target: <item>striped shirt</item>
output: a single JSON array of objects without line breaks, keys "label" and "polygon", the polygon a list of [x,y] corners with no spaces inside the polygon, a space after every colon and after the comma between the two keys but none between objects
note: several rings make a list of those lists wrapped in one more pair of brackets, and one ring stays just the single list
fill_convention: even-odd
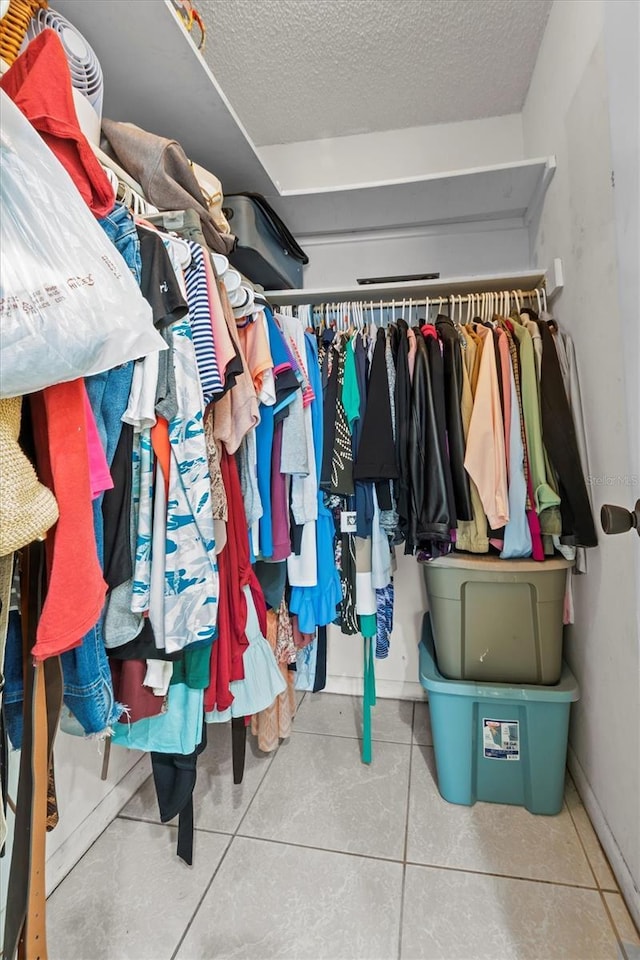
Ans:
[{"label": "striped shirt", "polygon": [[188,241],[192,256],[191,264],[184,270],[189,311],[189,318],[195,350],[198,372],[201,384],[205,405],[224,392],[224,383],[218,366],[213,333],[207,274],[204,263],[204,248],[196,242]]}]

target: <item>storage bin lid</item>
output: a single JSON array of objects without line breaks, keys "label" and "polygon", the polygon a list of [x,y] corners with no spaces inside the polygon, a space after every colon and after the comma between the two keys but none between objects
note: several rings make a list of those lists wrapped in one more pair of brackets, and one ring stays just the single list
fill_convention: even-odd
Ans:
[{"label": "storage bin lid", "polygon": [[432,631],[429,614],[425,614],[423,621],[422,639],[419,645],[419,664],[421,685],[430,693],[439,693],[456,696],[470,697],[474,699],[495,699],[517,701],[573,702],[579,700],[579,689],[576,680],[564,661],[559,683],[553,686],[527,685],[514,686],[508,683],[494,683],[454,680],[450,680],[443,677],[436,664]]},{"label": "storage bin lid", "polygon": [[561,557],[554,557],[540,562],[529,559],[504,560],[492,555],[476,555],[459,553],[455,552],[444,556],[427,561],[424,565],[425,569],[432,567],[475,570],[482,572],[492,572],[505,574],[510,572],[525,573],[541,573],[561,570],[573,567],[574,563]]}]

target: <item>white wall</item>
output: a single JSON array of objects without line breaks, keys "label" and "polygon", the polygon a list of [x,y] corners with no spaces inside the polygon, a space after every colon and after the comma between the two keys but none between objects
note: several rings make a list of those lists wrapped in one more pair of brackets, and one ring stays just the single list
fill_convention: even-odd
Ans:
[{"label": "white wall", "polygon": [[[410,275],[438,271],[442,277],[465,276],[526,269],[530,267],[529,235],[525,227],[513,220],[448,225],[444,227],[412,228],[324,237],[297,237],[311,261],[304,269],[303,286],[309,288],[319,288],[335,285],[354,285],[358,278]],[[368,295],[363,287],[363,298]]]},{"label": "white wall", "polygon": [[[421,698],[424,694],[419,682],[418,655],[418,644],[423,613],[427,608],[426,592],[420,566],[413,557],[404,557],[402,545],[397,552],[397,569],[394,579],[395,592],[394,623],[389,657],[375,662],[377,692],[380,697],[411,699]],[[351,637],[342,635],[337,627],[330,626],[328,630],[327,691],[361,696],[363,689],[363,642],[360,634]]]},{"label": "white wall", "polygon": [[434,125],[261,147],[257,149],[261,159],[282,191],[337,186],[416,176],[502,163],[524,159],[521,114],[514,114],[501,117]]},{"label": "white wall", "polygon": [[[118,746],[112,746],[107,780],[100,780],[105,743],[95,740],[82,739],[58,732],[54,747],[55,774],[59,813],[59,822],[55,829],[47,835],[47,893],[49,894],[86,851],[147,777],[150,771],[148,760],[141,754]],[[4,928],[3,919],[11,858],[14,818],[9,809],[7,817],[8,835],[5,857],[0,862],[0,933]],[[9,755],[9,795],[16,800],[20,753],[12,750]]]},{"label": "white wall", "polygon": [[[623,316],[618,286],[617,229],[610,130],[609,89],[604,35],[606,3],[601,0],[555,0],[523,112],[524,143],[526,155],[556,154],[557,172],[547,195],[540,222],[533,226],[533,262],[548,263],[554,256],[563,258],[566,285],[553,310],[574,339],[579,363],[591,474],[606,479],[604,484],[591,486],[596,517],[603,502],[630,505],[639,495],[637,454],[632,454],[628,440],[635,430],[637,451],[638,405],[628,406],[634,391],[625,384],[625,352],[629,358],[628,375],[637,377],[637,299],[633,299],[633,319]],[[567,656],[581,686],[581,699],[573,711],[570,758],[583,796],[636,921],[640,922],[640,674],[637,607],[638,539],[635,533],[609,539],[601,534],[598,548],[589,552],[589,574],[575,580],[575,625],[568,635]],[[615,93],[625,92],[625,122],[637,121],[638,104],[628,79],[638,61],[637,30],[629,52],[615,51],[624,64],[626,82]],[[630,208],[633,195],[617,198],[626,217],[637,218],[639,210]],[[633,36],[633,4],[628,4],[625,30]],[[630,169],[637,173],[637,138]]]}]

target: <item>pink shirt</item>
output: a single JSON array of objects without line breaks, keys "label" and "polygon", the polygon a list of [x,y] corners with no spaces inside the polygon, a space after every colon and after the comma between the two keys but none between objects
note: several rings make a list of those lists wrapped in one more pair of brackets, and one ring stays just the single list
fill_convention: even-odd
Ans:
[{"label": "pink shirt", "polygon": [[511,375],[511,360],[507,335],[502,329],[497,329],[503,388],[504,423],[505,441],[505,448],[507,471],[507,476],[509,469],[510,441],[511,405],[511,395],[510,391]]},{"label": "pink shirt", "polygon": [[89,473],[89,479],[92,499],[95,499],[108,489],[112,489],[114,485],[110,472],[104,449],[101,442],[94,416],[85,387],[83,387],[83,397],[86,425],[86,440],[88,453]]},{"label": "pink shirt", "polygon": [[468,436],[464,466],[476,485],[490,525],[494,530],[504,526],[509,521],[508,488],[503,420],[492,331],[488,328],[478,325],[477,332],[483,340],[483,349]]}]

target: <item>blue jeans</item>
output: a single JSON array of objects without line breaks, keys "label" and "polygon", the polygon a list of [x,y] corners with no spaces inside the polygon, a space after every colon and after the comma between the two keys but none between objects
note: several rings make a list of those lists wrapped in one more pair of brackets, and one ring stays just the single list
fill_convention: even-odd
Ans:
[{"label": "blue jeans", "polygon": [[23,670],[21,620],[20,613],[16,610],[10,610],[9,615],[6,642],[4,666],[5,687],[3,694],[3,703],[8,737],[14,749],[20,749],[22,744],[23,722]]},{"label": "blue jeans", "polygon": [[[65,703],[86,734],[100,733],[117,721],[122,712],[122,706],[115,702],[110,668],[103,641],[103,613],[99,621],[83,638],[81,645],[62,655]],[[122,427],[121,417],[127,407],[133,372],[133,361],[107,371],[87,378],[85,384],[99,434],[106,453],[107,462],[111,465]],[[111,214],[100,220],[100,224],[112,241],[139,283],[141,278],[141,262],[139,241],[132,215],[123,205],[117,204]],[[94,527],[98,557],[102,565],[104,541],[103,532],[102,499],[101,495],[93,501]],[[60,725],[70,733],[79,732],[77,726],[63,718]]]}]

